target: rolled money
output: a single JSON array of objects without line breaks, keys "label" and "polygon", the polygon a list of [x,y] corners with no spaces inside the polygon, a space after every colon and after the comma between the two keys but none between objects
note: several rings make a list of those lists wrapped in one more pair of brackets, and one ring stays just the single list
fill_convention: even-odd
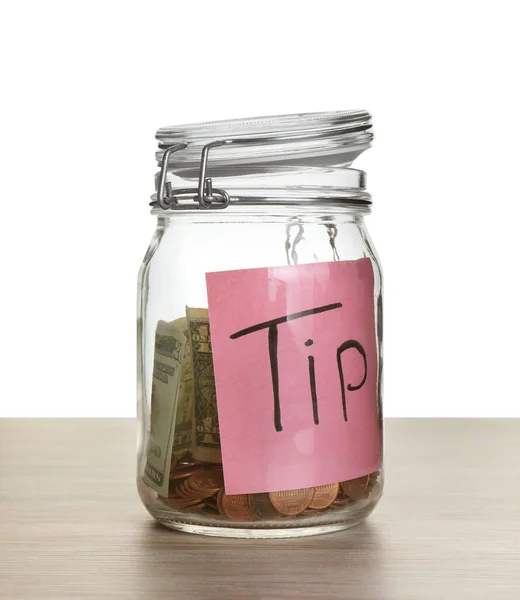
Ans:
[{"label": "rolled money", "polygon": [[215,383],[209,322],[208,309],[186,307],[186,314],[189,340],[191,347],[193,382],[193,428],[192,455],[195,460],[213,463],[222,463]]}]

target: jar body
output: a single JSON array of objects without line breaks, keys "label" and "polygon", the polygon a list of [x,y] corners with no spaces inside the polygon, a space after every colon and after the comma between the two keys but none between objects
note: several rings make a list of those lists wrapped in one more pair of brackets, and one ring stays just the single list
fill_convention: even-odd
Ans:
[{"label": "jar body", "polygon": [[[372,435],[368,452],[380,456],[382,445],[381,375],[381,305],[382,283],[380,266],[365,227],[362,211],[354,206],[331,207],[323,204],[270,207],[233,205],[224,210],[158,212],[157,229],[140,271],[138,298],[138,410],[139,428],[137,486],[144,505],[155,519],[172,528],[196,533],[238,537],[285,537],[323,533],[353,526],[364,520],[377,504],[383,489],[382,463],[374,457],[369,472],[358,472],[354,478],[320,479],[319,447],[314,432],[327,427],[327,410],[335,410],[343,426],[356,427],[353,417],[347,421],[347,404],[355,406],[355,393],[365,381],[345,382],[341,364],[341,348],[355,354],[367,379],[367,363],[373,370],[373,393],[369,395]],[[334,349],[343,397],[344,422],[341,416],[341,397],[324,392],[330,375],[319,374],[319,324],[305,343],[303,363],[275,376],[273,368],[273,335],[281,345],[285,331],[280,324],[264,326],[265,351],[251,360],[258,372],[246,376],[251,395],[241,387],[242,407],[243,429],[250,429],[252,438],[228,435],[234,425],[227,403],[232,403],[234,385],[241,386],[241,375],[225,370],[226,355],[221,353],[218,363],[213,329],[220,314],[226,320],[226,303],[221,294],[235,293],[250,272],[261,275],[264,270],[286,267],[289,273],[302,273],[301,269],[321,264],[355,265],[364,260],[373,275],[373,291],[368,310],[373,320],[374,359],[345,331],[345,344]],[[288,407],[291,390],[304,375],[309,392],[300,410],[308,410],[308,425],[290,439],[302,452],[292,469],[280,463],[268,440],[287,435],[294,406]],[[274,428],[251,455],[249,446],[263,440],[252,404],[258,400],[255,378],[265,374],[264,396],[269,395],[269,411],[275,394]],[[251,457],[251,479],[240,488],[231,463],[241,454]],[[328,284],[311,274],[306,293],[316,299]],[[304,291],[299,283],[286,298],[287,313],[296,314],[301,304],[293,296]],[[329,454],[323,471],[346,451],[340,438]],[[263,482],[254,478],[259,471],[256,460],[268,464]],[[229,303],[229,311],[248,313],[248,307],[238,302],[235,308]],[[222,282],[218,275],[240,273],[240,277]],[[299,486],[283,485],[283,481],[300,481]],[[218,425],[225,415],[227,431]],[[330,389],[341,390],[335,378]],[[347,428],[340,436],[353,437]],[[310,345],[316,347],[316,364]],[[285,321],[285,327],[293,327],[293,321]],[[253,309],[254,301],[243,299]],[[190,344],[186,347],[181,331]],[[224,447],[220,452],[221,433]]]}]

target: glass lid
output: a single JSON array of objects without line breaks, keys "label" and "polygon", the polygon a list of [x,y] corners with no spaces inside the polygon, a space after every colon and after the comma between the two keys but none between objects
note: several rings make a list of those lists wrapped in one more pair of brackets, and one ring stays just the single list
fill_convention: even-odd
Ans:
[{"label": "glass lid", "polygon": [[182,125],[160,128],[155,136],[159,142],[158,162],[162,161],[163,151],[174,144],[186,143],[188,147],[172,156],[170,162],[185,168],[189,165],[199,163],[203,146],[216,141],[233,141],[211,150],[211,164],[224,166],[256,162],[273,162],[284,164],[347,166],[364,150],[369,147],[373,138],[371,116],[364,110],[343,111],[260,117]]}]

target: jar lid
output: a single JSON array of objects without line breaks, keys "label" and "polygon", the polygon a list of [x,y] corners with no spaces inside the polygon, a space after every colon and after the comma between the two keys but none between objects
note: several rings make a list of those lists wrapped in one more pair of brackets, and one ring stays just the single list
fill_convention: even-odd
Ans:
[{"label": "jar lid", "polygon": [[[373,138],[371,116],[363,110],[329,112],[285,115],[209,122],[160,128],[155,135],[159,142],[159,150],[155,156],[163,168],[157,179],[158,203],[164,209],[168,203],[159,202],[172,189],[182,188],[185,195],[190,191],[195,180],[199,181],[199,201],[212,194],[212,183],[226,182],[226,189],[236,187],[235,180],[239,176],[240,195],[247,197],[252,175],[256,181],[260,177],[267,196],[272,185],[283,180],[285,195],[292,187],[287,178],[295,176],[295,187],[301,188],[303,175],[306,181],[314,177],[313,189],[321,188],[320,197],[333,180],[331,195],[338,196],[338,182],[343,174],[345,185],[339,184],[349,198],[357,191],[361,193],[360,198],[366,200],[370,198],[364,190],[364,172],[348,173],[352,161],[370,146]],[[208,193],[202,189],[206,184],[206,169],[211,176]],[[238,195],[238,190],[230,190],[233,195]],[[259,189],[255,184],[256,195]]]},{"label": "jar lid", "polygon": [[348,165],[364,150],[369,147],[373,138],[371,118],[370,114],[363,110],[343,111],[284,115],[209,122],[160,128],[156,134],[160,150],[157,154],[158,162],[162,160],[164,150],[174,144],[187,143],[186,149],[176,154],[171,162],[185,166],[190,163],[199,163],[202,148],[209,143],[220,140],[232,139],[238,142],[227,147],[221,146],[211,151],[211,164],[234,164],[265,159],[285,162],[290,159],[315,158],[319,155],[337,155],[334,164]]}]

